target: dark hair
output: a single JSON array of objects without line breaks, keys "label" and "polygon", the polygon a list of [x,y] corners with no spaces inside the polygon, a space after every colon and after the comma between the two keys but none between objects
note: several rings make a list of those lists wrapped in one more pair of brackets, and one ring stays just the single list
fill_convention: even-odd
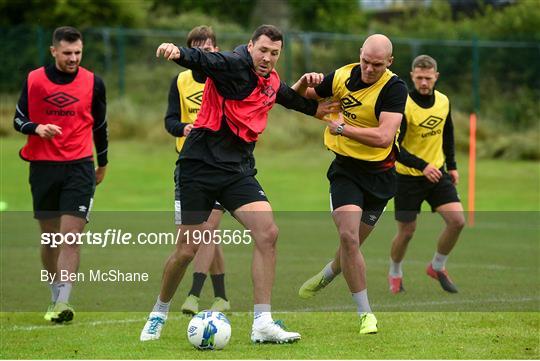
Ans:
[{"label": "dark hair", "polygon": [[192,44],[195,43],[205,42],[209,38],[211,40],[214,47],[217,45],[216,37],[214,32],[211,27],[204,25],[193,28],[188,34],[186,43],[188,47],[192,47]]},{"label": "dark hair", "polygon": [[53,35],[52,40],[53,46],[61,42],[59,41],[66,41],[70,43],[76,42],[78,40],[82,40],[82,35],[79,30],[73,27],[69,26],[63,26],[55,29]]},{"label": "dark hair", "polygon": [[251,41],[254,43],[263,35],[267,36],[271,40],[275,42],[276,41],[281,41],[281,42],[283,46],[283,35],[280,30],[276,27],[272,25],[261,25],[256,29],[251,38]]},{"label": "dark hair", "polygon": [[437,63],[435,59],[427,55],[419,55],[413,60],[412,67],[413,72],[415,68],[428,69],[433,69],[437,72]]}]

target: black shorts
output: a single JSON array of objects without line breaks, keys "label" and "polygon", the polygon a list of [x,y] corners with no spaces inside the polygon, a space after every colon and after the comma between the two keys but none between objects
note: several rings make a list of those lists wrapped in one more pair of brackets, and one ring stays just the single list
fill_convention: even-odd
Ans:
[{"label": "black shorts", "polygon": [[175,171],[175,224],[193,225],[202,223],[207,220],[212,210],[216,208],[216,202],[223,208],[233,212],[240,207],[246,204],[258,201],[268,201],[263,189],[255,178],[256,170],[254,169],[244,173],[230,172],[197,160],[179,159]]},{"label": "black shorts", "polygon": [[375,173],[370,173],[353,166],[355,162],[344,162],[339,159],[335,159],[328,169],[327,176],[330,182],[330,198],[332,211],[344,205],[357,205],[363,210],[362,215],[362,222],[368,225],[373,226],[377,223],[388,202],[393,196],[395,192],[395,172],[394,168]]},{"label": "black shorts", "polygon": [[96,176],[93,162],[71,163],[47,163],[31,162],[30,166],[29,179],[33,200],[34,217],[37,219],[47,219],[56,218],[64,214],[76,216],[88,220],[88,216],[92,206],[96,183]]},{"label": "black shorts", "polygon": [[[178,164],[177,164],[174,171],[175,194],[174,198],[175,214],[175,224],[181,224],[182,215],[181,217],[181,212],[180,181],[180,169]],[[216,200],[213,207],[214,210],[218,210],[226,212],[225,208]]]},{"label": "black shorts", "polygon": [[442,177],[438,183],[432,183],[424,176],[397,175],[397,193],[395,197],[395,220],[402,222],[411,222],[416,220],[417,215],[421,210],[421,206],[424,200],[429,203],[433,213],[440,206],[446,204],[460,201],[456,188],[453,184],[450,175],[444,171]]}]

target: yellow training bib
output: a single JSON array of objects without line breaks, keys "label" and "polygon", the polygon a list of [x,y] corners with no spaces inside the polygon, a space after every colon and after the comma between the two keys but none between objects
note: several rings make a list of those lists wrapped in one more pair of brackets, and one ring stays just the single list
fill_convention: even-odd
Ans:
[{"label": "yellow training bib", "polygon": [[[443,140],[443,129],[450,109],[448,98],[443,94],[435,90],[435,101],[431,108],[423,108],[414,102],[410,96],[408,97],[405,110],[405,116],[407,123],[407,129],[403,140],[400,145],[410,153],[422,159],[440,169],[444,164],[445,158],[442,146]],[[399,174],[417,176],[423,175],[422,171],[414,168],[408,167],[396,161],[396,169]]]},{"label": "yellow training bib", "polygon": [[[178,74],[177,85],[180,96],[180,113],[181,115],[179,121],[185,123],[193,123],[196,119],[202,103],[202,99],[205,83],[200,83],[194,80],[191,69]],[[176,137],[176,148],[177,152],[180,152],[185,141],[185,137]]]},{"label": "yellow training bib", "polygon": [[[368,87],[354,91],[347,89],[346,85],[350,78],[352,69],[359,64],[355,63],[345,66],[335,71],[332,87],[334,100],[335,99],[341,102],[341,109],[345,123],[354,127],[369,128],[378,127],[379,123],[375,113],[375,105],[380,93],[384,86],[395,74],[387,69],[381,78],[375,83]],[[357,141],[344,136],[332,135],[327,127],[324,134],[324,143],[326,147],[338,154],[366,161],[381,161],[387,158],[392,150],[393,144],[386,148],[377,148],[365,145]]]}]

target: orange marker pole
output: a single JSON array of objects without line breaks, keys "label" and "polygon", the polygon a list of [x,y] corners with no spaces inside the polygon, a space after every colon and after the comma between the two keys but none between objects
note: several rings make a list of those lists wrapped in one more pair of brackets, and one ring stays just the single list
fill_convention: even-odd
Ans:
[{"label": "orange marker pole", "polygon": [[470,128],[469,151],[469,164],[468,187],[468,226],[472,227],[474,226],[475,206],[475,184],[476,162],[476,127],[477,119],[475,113],[470,113]]}]

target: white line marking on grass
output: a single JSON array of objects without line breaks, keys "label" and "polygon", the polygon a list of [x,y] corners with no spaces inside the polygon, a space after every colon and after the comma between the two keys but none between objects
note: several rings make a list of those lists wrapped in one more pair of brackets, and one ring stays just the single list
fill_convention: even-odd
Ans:
[{"label": "white line marking on grass", "polygon": [[[512,266],[496,264],[472,264],[468,263],[452,262],[450,268],[463,268],[472,269],[470,268],[485,270],[516,270],[514,271],[522,270],[537,270],[539,265],[531,266],[533,267]],[[369,263],[381,264],[387,264],[389,263],[388,259],[374,258],[376,259],[367,259],[365,264],[369,265]],[[425,265],[429,264],[425,261],[410,259],[412,260],[406,260],[406,264],[419,265],[427,266]]]},{"label": "white line marking on grass", "polygon": [[[404,302],[397,304],[373,304],[373,308],[378,308],[380,312],[384,312],[387,308],[415,307],[422,306],[452,305],[465,304],[500,303],[519,303],[536,302],[540,301],[540,297],[523,297],[520,298],[471,299],[436,301],[414,302]],[[60,329],[66,327],[76,327],[80,326],[85,327],[89,327],[113,324],[142,323],[147,319],[144,317],[137,317],[139,318],[95,321],[87,322],[77,322],[67,325],[58,325],[54,324],[44,325],[22,326],[14,326],[6,330],[11,331],[32,331],[46,329],[51,330]],[[336,306],[313,307],[290,311],[278,311],[273,313],[280,314],[307,312],[349,311],[354,312],[354,305],[334,305]],[[175,320],[181,320],[186,317],[168,317],[168,321]],[[233,312],[234,315],[240,312]]]},{"label": "white line marking on grass", "polygon": [[[472,268],[481,270],[500,271],[528,271],[532,270],[537,271],[539,266],[538,262],[537,262],[529,267],[515,266],[500,264],[472,263],[452,262],[449,268],[465,268],[470,269]],[[325,264],[328,262],[328,258],[322,257],[318,257],[302,256],[300,259],[297,254],[291,255],[284,254],[279,256],[280,259],[293,259],[296,261],[300,261],[304,262],[309,261],[320,261]],[[366,258],[366,263],[369,267],[370,264],[381,264],[388,265],[388,258]],[[425,268],[429,262],[429,261],[414,259],[406,259],[405,264],[415,266],[419,265]],[[251,254],[228,254],[227,257],[238,258],[251,258]]]},{"label": "white line marking on grass", "polygon": [[519,298],[511,298],[503,299],[499,298],[491,299],[475,299],[453,300],[435,301],[413,302],[407,302],[396,304],[383,304],[379,305],[375,304],[375,307],[388,308],[396,308],[404,306],[414,307],[417,306],[447,305],[462,304],[468,304],[475,303],[473,304],[492,303],[524,303],[536,301],[540,301],[540,297],[523,297]]},{"label": "white line marking on grass", "polygon": [[512,228],[511,227],[519,228],[521,230],[539,230],[540,226],[538,225],[528,223],[526,224],[522,223],[516,224],[517,223],[513,223],[499,222],[501,223],[493,222],[480,222],[477,224],[475,224],[475,228],[478,229],[498,229],[511,230]]},{"label": "white line marking on grass", "polygon": [[[504,298],[492,299],[472,299],[454,300],[434,301],[412,302],[401,302],[397,304],[379,304],[375,303],[371,306],[378,309],[383,312],[388,308],[416,307],[421,306],[453,305],[466,304],[498,303],[517,303],[538,302],[540,301],[540,297],[524,297],[520,298],[510,298],[502,299]],[[328,306],[309,308],[303,308],[299,311],[309,312],[336,311],[350,310],[349,311],[354,310],[354,305],[342,305]],[[290,311],[294,313],[298,311]],[[446,312],[445,310],[440,312]]]},{"label": "white line marking on grass", "polygon": [[[71,324],[57,324],[51,323],[47,325],[21,326],[14,326],[9,330],[14,331],[31,331],[43,329],[47,329],[51,330],[60,329],[65,327],[88,326],[98,326],[110,324],[121,324],[136,323],[140,322],[141,324],[146,321],[146,317],[139,317],[141,318],[128,319],[106,320],[86,322],[75,322]],[[168,320],[181,320],[183,317],[168,317]]]},{"label": "white line marking on grass", "polygon": [[[505,271],[515,271],[538,270],[538,263],[529,267],[494,264],[474,264],[468,263],[452,262],[450,268],[460,268],[484,270]],[[320,257],[301,256],[284,254],[279,256],[282,259],[304,261],[302,262],[315,260],[323,262],[328,262],[328,258]],[[369,264],[388,264],[389,260],[386,258],[367,258],[366,263],[369,268]],[[422,265],[424,268],[428,263],[428,261],[408,259],[404,262],[408,265]],[[250,258],[252,254],[228,254],[228,257],[246,258]]]}]

